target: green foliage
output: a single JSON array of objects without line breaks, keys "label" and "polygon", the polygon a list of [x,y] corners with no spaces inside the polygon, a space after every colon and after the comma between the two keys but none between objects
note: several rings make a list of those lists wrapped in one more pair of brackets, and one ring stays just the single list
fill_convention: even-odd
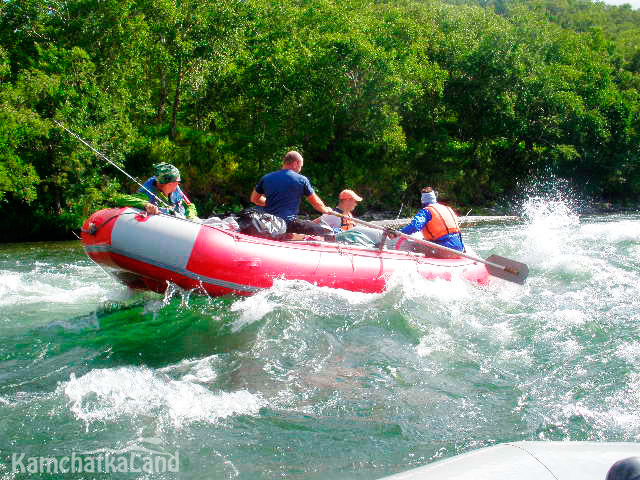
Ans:
[{"label": "green foliage", "polygon": [[324,200],[332,204],[340,189],[353,188],[365,197],[364,208],[397,209],[401,203],[417,205],[417,188],[431,183],[454,204],[488,205],[514,190],[520,179],[546,171],[574,180],[590,194],[624,201],[640,194],[639,122],[640,110],[640,11],[581,0],[392,0],[373,2],[362,0],[227,0],[216,2],[193,0],[71,0],[63,3],[46,0],[4,0],[0,5],[0,212],[22,230],[0,234],[0,239],[64,236],[90,212],[107,205],[114,192],[138,188],[53,123],[61,120],[132,174],[144,179],[151,174],[151,164],[167,160],[180,168],[185,186],[201,213],[242,208],[259,176],[279,167],[282,154],[293,147],[304,153],[306,173]]},{"label": "green foliage", "polygon": [[[8,201],[7,196],[13,196],[15,200],[30,203],[37,198],[36,187],[40,180],[34,166],[21,158],[20,154],[21,146],[32,141],[32,139],[45,133],[46,129],[35,112],[21,106],[18,92],[12,89],[3,81],[0,85],[0,201]],[[0,47],[0,80],[4,80],[9,75],[9,67],[5,50]]]}]

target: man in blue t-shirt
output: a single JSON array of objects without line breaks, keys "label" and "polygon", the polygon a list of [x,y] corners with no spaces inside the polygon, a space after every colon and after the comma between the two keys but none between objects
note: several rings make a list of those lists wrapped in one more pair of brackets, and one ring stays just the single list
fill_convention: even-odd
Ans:
[{"label": "man in blue t-shirt", "polygon": [[282,169],[268,174],[262,177],[251,194],[250,201],[259,206],[264,206],[264,212],[283,218],[287,224],[287,233],[298,233],[314,235],[327,235],[327,230],[314,222],[297,219],[301,198],[306,197],[314,209],[322,213],[330,213],[332,209],[326,206],[320,198],[314,191],[308,179],[299,173],[304,163],[302,155],[296,151],[290,151],[283,158]]}]

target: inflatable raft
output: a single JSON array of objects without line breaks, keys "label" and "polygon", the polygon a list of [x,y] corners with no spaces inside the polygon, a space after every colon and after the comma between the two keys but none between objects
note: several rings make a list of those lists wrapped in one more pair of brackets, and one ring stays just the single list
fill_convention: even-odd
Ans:
[{"label": "inflatable raft", "polygon": [[[607,477],[607,473],[614,463],[629,457],[640,456],[640,444],[623,442],[616,443],[582,442],[553,442],[521,441],[484,448],[436,462],[432,464],[387,477],[382,480],[603,480]],[[637,478],[633,476],[625,478]]]},{"label": "inflatable raft", "polygon": [[86,220],[82,229],[82,242],[88,256],[123,283],[133,288],[163,292],[170,281],[185,289],[202,289],[211,295],[218,296],[233,293],[248,295],[272,286],[274,279],[281,278],[306,281],[316,285],[362,292],[382,292],[390,275],[401,270],[414,269],[426,279],[439,278],[449,280],[456,276],[478,284],[488,284],[489,274],[484,264],[465,258],[443,259],[433,258],[420,254],[396,250],[383,250],[339,243],[311,241],[278,241],[250,236],[228,229],[198,223],[166,215],[148,215],[131,208],[99,210]]}]

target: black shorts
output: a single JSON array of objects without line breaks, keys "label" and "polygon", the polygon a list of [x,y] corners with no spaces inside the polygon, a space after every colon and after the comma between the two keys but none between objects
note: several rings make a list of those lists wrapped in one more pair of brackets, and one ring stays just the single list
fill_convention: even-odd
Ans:
[{"label": "black shorts", "polygon": [[322,236],[329,235],[333,235],[333,231],[327,227],[321,225],[308,220],[293,219],[287,222],[287,233],[296,233],[310,235],[317,235]]}]

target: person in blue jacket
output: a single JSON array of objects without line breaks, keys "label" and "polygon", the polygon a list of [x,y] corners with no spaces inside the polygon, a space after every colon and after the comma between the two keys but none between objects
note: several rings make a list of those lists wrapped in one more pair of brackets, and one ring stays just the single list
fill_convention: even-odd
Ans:
[{"label": "person in blue jacket", "polygon": [[[179,170],[173,165],[166,163],[160,163],[153,166],[155,175],[146,180],[143,186],[134,195],[118,194],[113,197],[113,203],[118,206],[125,206],[142,209],[151,214],[157,214],[161,213],[174,215],[178,217],[197,221],[198,215],[196,207],[179,187],[181,179]],[[171,209],[165,208],[162,203],[170,205]]]},{"label": "person in blue jacket", "polygon": [[424,187],[421,192],[421,200],[423,207],[415,216],[411,223],[401,229],[400,232],[410,235],[421,230],[424,239],[455,250],[463,252],[465,248],[461,235],[457,216],[453,210],[448,206],[437,202],[437,192],[431,187]]}]

